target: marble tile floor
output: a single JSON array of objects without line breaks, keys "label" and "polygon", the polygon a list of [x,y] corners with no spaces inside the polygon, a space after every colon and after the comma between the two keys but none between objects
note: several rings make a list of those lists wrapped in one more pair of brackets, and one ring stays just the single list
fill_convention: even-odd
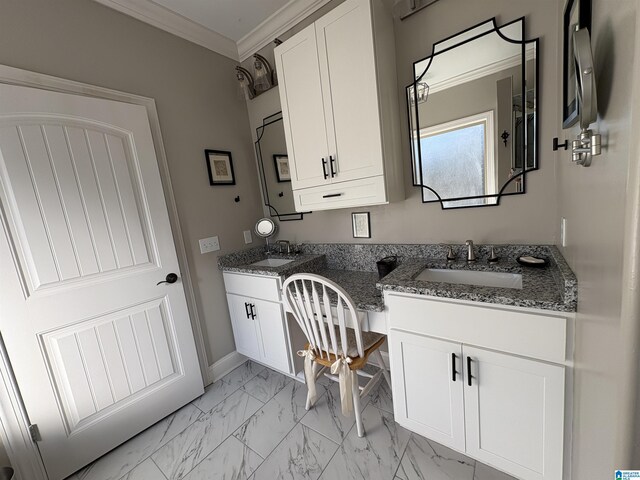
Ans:
[{"label": "marble tile floor", "polygon": [[151,427],[66,480],[78,480],[347,480],[516,480],[511,477],[413,433],[395,423],[390,389],[383,381],[361,404],[366,435],[363,439],[357,436],[354,417],[348,418],[341,415],[338,384],[323,378],[318,386],[319,398],[314,408],[305,412],[306,386],[279,373],[253,362],[248,361],[206,389],[202,396]]}]

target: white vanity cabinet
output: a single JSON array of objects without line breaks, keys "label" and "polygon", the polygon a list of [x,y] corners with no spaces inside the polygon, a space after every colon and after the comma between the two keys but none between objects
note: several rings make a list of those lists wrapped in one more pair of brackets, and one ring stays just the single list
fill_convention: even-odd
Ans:
[{"label": "white vanity cabinet", "polygon": [[275,56],[295,205],[298,211],[321,210],[387,203],[404,197],[398,129],[399,121],[395,69],[395,54],[392,19],[380,0],[347,0],[275,49]]},{"label": "white vanity cabinet", "polygon": [[227,298],[236,347],[238,352],[250,358],[287,374],[291,374],[291,362],[287,326],[280,298],[280,282],[278,278],[239,273],[224,272],[224,278]]},{"label": "white vanity cabinet", "polygon": [[411,430],[524,480],[561,480],[563,476],[566,346],[567,317],[539,311],[494,308],[407,294],[392,294],[386,292],[385,303],[388,307],[389,351],[396,422]]}]

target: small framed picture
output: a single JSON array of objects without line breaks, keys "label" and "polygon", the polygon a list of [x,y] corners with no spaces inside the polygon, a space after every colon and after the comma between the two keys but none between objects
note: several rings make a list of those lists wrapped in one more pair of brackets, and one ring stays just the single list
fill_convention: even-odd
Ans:
[{"label": "small framed picture", "polygon": [[276,173],[278,183],[279,182],[291,182],[291,177],[288,159],[288,156],[284,154],[274,154],[273,156]]},{"label": "small framed picture", "polygon": [[205,153],[210,185],[235,185],[235,179],[231,153],[232,152],[206,149]]},{"label": "small framed picture", "polygon": [[353,212],[352,214],[352,218],[353,238],[371,238],[370,223],[370,212]]}]

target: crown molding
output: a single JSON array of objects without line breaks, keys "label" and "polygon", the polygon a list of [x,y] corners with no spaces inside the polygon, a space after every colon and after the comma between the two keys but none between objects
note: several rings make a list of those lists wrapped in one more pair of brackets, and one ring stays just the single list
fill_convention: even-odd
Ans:
[{"label": "crown molding", "polygon": [[[149,0],[93,0],[99,3],[151,25],[237,61],[238,57],[238,47],[234,41],[187,18]],[[299,3],[309,3],[305,1]]]},{"label": "crown molding", "polygon": [[326,4],[331,0],[290,0],[287,4],[274,13],[238,41],[237,48],[240,62],[244,60],[263,47],[267,45],[280,35],[292,28],[302,20]]}]

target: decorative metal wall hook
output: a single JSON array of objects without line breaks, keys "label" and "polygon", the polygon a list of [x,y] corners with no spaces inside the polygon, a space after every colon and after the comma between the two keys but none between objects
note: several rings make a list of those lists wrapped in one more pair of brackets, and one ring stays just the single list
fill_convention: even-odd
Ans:
[{"label": "decorative metal wall hook", "polygon": [[506,130],[504,130],[501,135],[501,137],[503,141],[505,147],[507,146],[508,138],[510,137],[510,133]]},{"label": "decorative metal wall hook", "polygon": [[568,141],[566,140],[561,144],[559,143],[559,139],[560,138],[556,137],[554,138],[553,139],[553,143],[552,147],[553,151],[557,151],[559,148],[563,148],[565,150],[569,149],[568,148]]}]

